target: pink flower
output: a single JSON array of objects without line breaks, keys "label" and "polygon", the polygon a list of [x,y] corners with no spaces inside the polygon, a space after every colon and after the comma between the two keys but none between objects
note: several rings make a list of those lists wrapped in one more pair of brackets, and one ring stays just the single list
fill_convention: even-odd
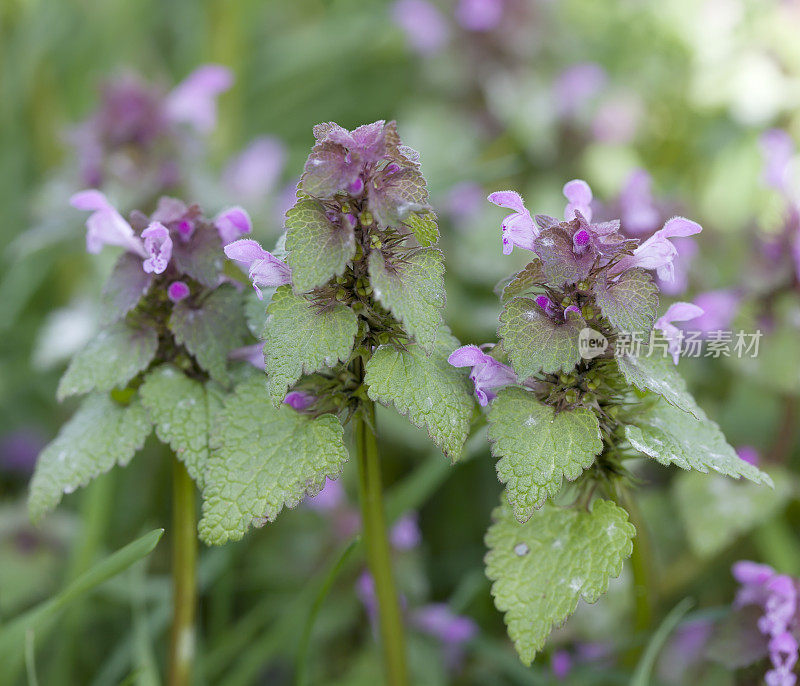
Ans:
[{"label": "pink flower", "polygon": [[538,229],[534,223],[529,211],[525,208],[523,199],[517,192],[508,190],[495,192],[488,196],[488,200],[497,206],[513,210],[513,212],[505,217],[502,223],[502,232],[503,254],[510,255],[514,246],[520,247],[530,251],[534,250],[535,240],[538,235]]},{"label": "pink flower", "polygon": [[265,365],[263,347],[263,343],[256,344],[240,347],[229,352],[228,357],[233,360],[240,360],[248,363],[258,369],[265,370]]},{"label": "pink flower", "polygon": [[216,98],[231,87],[233,83],[232,71],[222,65],[209,64],[197,68],[168,94],[165,103],[166,114],[171,121],[190,125],[201,133],[210,133],[216,127],[217,113]]},{"label": "pink flower", "polygon": [[225,184],[236,196],[250,200],[257,200],[270,193],[278,181],[284,166],[287,154],[285,145],[277,138],[264,136],[254,140],[236,157],[228,164],[223,174],[223,180]]},{"label": "pink flower", "polygon": [[288,405],[297,411],[302,411],[307,409],[311,406],[318,400],[317,396],[307,392],[301,391],[291,391],[284,398],[283,403]]},{"label": "pink flower", "polygon": [[706,333],[713,331],[723,330],[729,327],[739,307],[742,297],[733,290],[719,289],[721,290],[709,291],[699,294],[693,302],[704,311],[703,315],[695,320],[692,325],[693,329]]},{"label": "pink flower", "polygon": [[683,332],[671,322],[685,322],[701,316],[704,310],[693,304],[684,302],[673,303],[667,310],[666,313],[655,322],[654,328],[662,331],[668,343],[668,351],[672,356],[674,362],[677,366],[682,344]]},{"label": "pink flower", "polygon": [[606,71],[599,65],[591,61],[570,66],[561,73],[554,84],[554,95],[559,114],[563,117],[573,116],[578,110],[601,90],[605,84],[607,79]]},{"label": "pink flower", "polygon": [[741,446],[736,449],[739,458],[752,465],[758,466],[760,459],[758,451],[753,446]]},{"label": "pink flower", "polygon": [[87,190],[74,194],[70,199],[70,204],[77,209],[93,212],[86,221],[87,232],[86,239],[86,251],[93,254],[99,253],[104,245],[110,245],[119,246],[144,258],[148,255],[142,242],[135,234],[132,227],[109,202],[104,194],[97,190]]},{"label": "pink flower", "polygon": [[470,31],[485,32],[496,28],[502,19],[504,0],[459,0],[455,13],[456,19],[462,27]]},{"label": "pink flower", "polygon": [[565,220],[569,221],[575,218],[577,211],[581,213],[589,224],[592,218],[592,211],[590,206],[593,196],[590,186],[584,180],[576,179],[566,183],[563,188],[563,194],[567,198],[568,202],[564,212],[564,216]]},{"label": "pink flower", "polygon": [[625,231],[632,234],[647,233],[656,229],[659,222],[659,213],[654,203],[651,188],[652,180],[649,174],[643,169],[636,169],[629,176],[619,196],[620,213],[622,226]]},{"label": "pink flower", "polygon": [[760,145],[764,161],[763,180],[766,185],[780,191],[785,192],[787,188],[789,166],[795,153],[795,146],[790,134],[780,129],[771,129],[762,134],[760,141]]},{"label": "pink flower", "polygon": [[425,0],[398,0],[392,7],[391,13],[393,21],[404,33],[408,44],[418,53],[425,56],[435,54],[445,47],[449,39],[449,29],[446,21],[437,7]]},{"label": "pink flower", "polygon": [[166,269],[172,254],[173,242],[166,227],[159,222],[153,222],[141,233],[144,240],[144,247],[149,256],[143,263],[143,268],[146,273],[162,274]]},{"label": "pink flower", "polygon": [[610,268],[609,273],[617,274],[632,268],[639,268],[656,271],[659,278],[671,282],[674,278],[674,271],[673,261],[678,253],[677,248],[668,240],[673,237],[685,237],[699,233],[703,228],[697,223],[682,217],[673,217],[666,222],[663,227],[635,249],[632,255],[626,255]]},{"label": "pink flower", "polygon": [[411,512],[399,518],[392,527],[389,534],[391,543],[394,548],[399,551],[407,551],[418,547],[421,541],[421,534],[418,523],[418,516],[416,512]]},{"label": "pink flower", "polygon": [[175,281],[168,286],[167,294],[171,302],[176,303],[187,298],[190,294],[190,290],[187,284],[182,281]]},{"label": "pink flower", "polygon": [[246,264],[249,271],[249,277],[259,298],[263,299],[261,287],[275,287],[291,283],[291,270],[287,265],[260,246],[256,241],[249,239],[241,239],[229,244],[224,247],[224,252],[228,258]]},{"label": "pink flower", "polygon": [[511,368],[493,358],[474,345],[467,345],[457,349],[449,356],[448,363],[455,367],[472,367],[470,378],[474,384],[475,394],[481,406],[485,406],[496,397],[495,389],[517,383],[516,375]]},{"label": "pink flower", "polygon": [[223,244],[227,245],[242,236],[252,231],[252,223],[249,215],[246,210],[238,206],[223,210],[214,220],[214,224],[217,229]]}]

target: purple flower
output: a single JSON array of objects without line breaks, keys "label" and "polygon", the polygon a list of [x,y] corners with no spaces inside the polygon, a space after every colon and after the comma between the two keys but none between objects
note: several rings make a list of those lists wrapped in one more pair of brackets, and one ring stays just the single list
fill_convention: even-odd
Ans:
[{"label": "purple flower", "polygon": [[233,83],[233,76],[230,70],[223,66],[214,64],[200,66],[169,93],[165,102],[165,112],[172,122],[191,125],[200,133],[209,134],[216,127],[217,113],[216,98],[231,87]]},{"label": "purple flower", "polygon": [[414,611],[411,620],[418,630],[439,640],[443,645],[445,660],[449,668],[455,671],[460,667],[464,653],[464,645],[475,638],[478,633],[478,626],[471,618],[457,615],[444,603],[433,603],[424,606]]},{"label": "purple flower", "polygon": [[147,273],[162,274],[166,269],[172,254],[173,242],[166,227],[158,221],[152,223],[141,233],[144,240],[144,247],[149,256],[143,263],[143,270]]},{"label": "purple flower", "polygon": [[291,391],[284,398],[283,403],[288,405],[297,411],[304,411],[317,402],[318,397],[310,393],[302,391]]},{"label": "purple flower", "polygon": [[789,166],[795,152],[795,145],[790,135],[781,129],[771,129],[762,134],[760,141],[760,145],[764,162],[763,180],[767,186],[783,192],[787,191],[788,174]]},{"label": "purple flower", "polygon": [[502,232],[503,254],[510,255],[514,246],[520,247],[530,251],[534,250],[535,240],[538,235],[538,229],[534,223],[529,211],[525,208],[523,198],[517,193],[511,190],[494,192],[487,197],[490,202],[500,207],[513,210],[513,212],[505,217],[502,223]]},{"label": "purple flower", "polygon": [[540,308],[542,308],[549,317],[555,317],[558,311],[554,303],[546,295],[540,295],[535,298],[535,301]]},{"label": "purple flower", "polygon": [[[563,188],[563,193],[568,201],[564,213],[565,220],[570,221],[576,217],[576,212],[580,212],[589,224],[592,218],[592,211],[590,206],[593,196],[590,186],[584,180],[576,179],[566,183]],[[588,236],[586,242],[588,244]]]},{"label": "purple flower", "polygon": [[243,235],[252,232],[252,223],[249,215],[246,210],[238,206],[235,206],[222,211],[214,220],[214,224],[217,229],[223,244],[226,246]]},{"label": "purple flower", "polygon": [[425,0],[398,0],[392,7],[392,18],[395,24],[404,32],[407,41],[413,50],[422,55],[427,56],[437,53],[447,44],[449,37],[449,30],[446,20],[435,6]]},{"label": "purple flower", "polygon": [[277,138],[264,136],[254,140],[236,157],[230,161],[223,173],[223,183],[237,196],[250,200],[257,200],[270,192],[278,181],[284,166],[287,154],[285,145]]},{"label": "purple flower", "polygon": [[230,259],[244,263],[248,266],[249,276],[259,299],[264,299],[260,287],[275,287],[291,283],[291,269],[280,260],[262,248],[258,242],[250,239],[241,239],[229,244],[224,247],[225,254]]},{"label": "purple flower", "polygon": [[374,579],[368,571],[364,571],[358,578],[355,585],[356,593],[366,610],[371,624],[374,625],[377,618],[378,608]]},{"label": "purple flower", "polygon": [[695,298],[694,303],[703,310],[704,314],[693,322],[692,329],[705,333],[728,329],[739,307],[741,296],[732,290],[721,289],[713,291],[708,291],[700,294]]},{"label": "purple flower", "polygon": [[495,389],[517,383],[516,375],[511,368],[493,358],[474,345],[467,345],[457,349],[449,356],[448,363],[455,367],[472,367],[470,378],[474,384],[474,391],[480,405],[485,406],[496,397]]},{"label": "purple flower", "polygon": [[699,233],[703,228],[697,223],[682,217],[673,217],[666,222],[663,227],[635,249],[632,255],[623,256],[619,261],[610,268],[609,273],[617,274],[632,268],[639,268],[656,271],[659,278],[668,281],[674,280],[674,270],[673,261],[678,253],[676,247],[668,240],[673,237],[685,237]]},{"label": "purple flower", "polygon": [[38,455],[45,446],[46,442],[40,433],[31,429],[19,429],[3,435],[0,439],[0,471],[15,472],[21,474],[29,474],[33,471]]},{"label": "purple flower", "polygon": [[744,445],[746,446],[741,446],[736,449],[739,458],[752,465],[758,466],[760,459],[759,454],[755,447]]},{"label": "purple flower", "polygon": [[759,631],[769,637],[768,649],[772,667],[765,675],[765,681],[770,686],[793,686],[797,678],[792,671],[798,659],[798,645],[793,633],[797,628],[798,594],[797,582],[789,576],[776,574],[771,567],[748,561],[740,561],[734,565],[732,571],[734,576],[742,585],[736,597],[735,606],[740,607],[744,605],[754,604],[762,606],[763,614],[758,621]]},{"label": "purple flower", "polygon": [[175,281],[170,284],[167,290],[167,295],[171,302],[177,303],[186,298],[190,295],[190,290],[187,284],[182,281]]},{"label": "purple flower", "polygon": [[346,497],[342,481],[326,478],[325,485],[321,491],[315,495],[305,500],[305,503],[309,508],[319,512],[329,512],[335,510],[345,503]]},{"label": "purple flower", "polygon": [[674,362],[677,366],[682,344],[683,333],[678,327],[674,326],[673,322],[685,322],[701,316],[704,312],[701,308],[691,303],[682,302],[672,303],[664,315],[655,321],[654,328],[662,331],[667,341],[668,351],[672,356]]},{"label": "purple flower", "polygon": [[642,112],[641,102],[635,97],[627,95],[622,95],[609,98],[600,104],[592,120],[592,133],[595,140],[603,143],[624,144],[629,142],[634,138]]},{"label": "purple flower", "polygon": [[551,670],[555,678],[559,680],[563,680],[566,679],[572,669],[572,659],[567,650],[555,650],[551,656],[550,663]]},{"label": "purple flower", "polygon": [[77,209],[93,212],[86,221],[87,230],[86,241],[87,252],[94,254],[99,253],[104,245],[110,245],[119,246],[144,258],[148,256],[144,246],[141,241],[135,234],[131,226],[108,201],[104,194],[96,190],[86,190],[75,194],[70,199],[70,204]]},{"label": "purple flower", "polygon": [[606,74],[602,67],[595,63],[589,62],[572,65],[564,70],[557,79],[554,85],[554,95],[560,117],[568,117],[574,115],[582,106],[602,89],[607,79]]},{"label": "purple flower", "polygon": [[644,169],[636,169],[629,176],[619,196],[620,214],[623,229],[630,234],[637,234],[648,233],[654,230],[659,222],[659,213],[654,203],[651,188],[652,179]]},{"label": "purple flower", "polygon": [[692,262],[698,250],[697,244],[694,239],[677,237],[672,242],[677,252],[672,264],[673,266],[673,272],[671,280],[666,280],[659,277],[656,279],[660,289],[665,294],[676,297],[687,290],[689,281],[689,273]]},{"label": "purple flower", "polygon": [[237,348],[229,352],[228,357],[233,360],[238,360],[246,362],[258,369],[263,370],[265,369],[264,353],[263,352],[264,343],[259,343]]},{"label": "purple flower", "polygon": [[421,533],[418,524],[418,516],[416,512],[411,512],[398,519],[391,529],[390,534],[390,541],[392,546],[399,551],[407,551],[418,547],[421,541]]},{"label": "purple flower", "polygon": [[498,26],[503,16],[504,0],[459,0],[455,13],[456,19],[461,26],[469,31],[484,32],[492,30]]},{"label": "purple flower", "polygon": [[455,185],[450,189],[445,198],[443,203],[445,211],[449,214],[454,221],[458,223],[465,222],[479,212],[485,196],[483,189],[479,184],[471,182],[463,182]]}]

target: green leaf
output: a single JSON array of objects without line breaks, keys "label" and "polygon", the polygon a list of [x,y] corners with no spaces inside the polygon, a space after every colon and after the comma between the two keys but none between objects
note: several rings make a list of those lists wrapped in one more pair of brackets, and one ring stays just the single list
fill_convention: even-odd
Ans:
[{"label": "green leaf", "polygon": [[503,302],[517,295],[521,295],[542,284],[546,283],[547,279],[545,277],[541,260],[537,258],[528,263],[522,270],[512,276],[501,281],[495,288],[495,292]]},{"label": "green leaf", "polygon": [[493,456],[498,458],[497,471],[500,481],[506,485],[508,498],[517,519],[522,522],[526,521],[549,499],[559,492],[564,478],[573,482],[592,463],[603,447],[599,424],[595,414],[587,408],[563,411],[556,414],[553,408],[538,401],[532,393],[517,387],[510,387],[502,390],[492,403],[489,414],[489,436]]},{"label": "green leaf", "polygon": [[346,361],[350,356],[358,329],[357,317],[348,306],[338,303],[323,308],[302,296],[293,293],[291,287],[287,285],[277,290],[267,310],[267,325],[264,332],[266,369],[268,378],[268,391],[275,405],[279,404],[288,390],[302,375],[333,367],[340,361]]},{"label": "green leaf", "polygon": [[28,632],[35,632],[37,638],[52,628],[53,622],[63,609],[92,591],[106,581],[118,575],[151,553],[163,535],[164,529],[156,529],[118,550],[93,566],[56,595],[34,607],[4,625],[0,630],[0,662],[3,666],[3,673],[7,683],[15,683],[15,677],[22,668],[23,656],[23,648]]},{"label": "green leaf", "polygon": [[149,373],[139,390],[141,400],[155,426],[156,434],[161,441],[171,447],[177,457],[186,465],[188,472],[201,490],[204,482],[204,472],[208,457],[209,436],[212,415],[221,408],[220,394],[209,389],[199,381],[190,378],[171,365],[164,365]]},{"label": "green leaf", "polygon": [[582,318],[570,316],[565,322],[559,323],[549,318],[533,299],[525,297],[516,297],[508,302],[500,316],[499,334],[502,339],[504,349],[508,352],[513,367],[520,379],[526,379],[540,372],[551,373],[562,371],[568,374],[580,361],[578,339],[580,330],[586,325]]},{"label": "green leaf", "polygon": [[628,521],[627,512],[610,501],[595,500],[591,512],[581,509],[565,509],[548,505],[538,512],[525,524],[519,524],[506,504],[496,509],[485,540],[489,550],[485,559],[487,576],[493,583],[491,591],[497,608],[504,613],[509,634],[524,664],[530,665],[553,628],[559,625],[574,611],[581,596],[586,602],[595,603],[608,587],[609,579],[620,574],[623,560],[631,555],[635,529]]},{"label": "green leaf", "polygon": [[174,305],[169,321],[169,327],[178,343],[184,345],[200,366],[215,380],[224,385],[228,385],[230,378],[227,367],[228,355],[231,350],[243,344],[247,331],[240,293],[234,288],[226,284],[221,286],[211,293],[198,307],[185,300]]},{"label": "green leaf", "polygon": [[370,398],[387,406],[393,404],[399,413],[408,417],[412,424],[420,428],[425,428],[431,438],[452,461],[457,460],[469,433],[474,404],[470,384],[466,376],[447,362],[448,355],[460,344],[444,327],[440,332],[434,352],[428,357],[417,345],[411,345],[405,350],[392,345],[383,345],[377,348],[366,366],[365,380]]},{"label": "green leaf", "polygon": [[215,288],[220,282],[220,276],[223,270],[224,256],[220,237],[216,228],[208,224],[199,224],[193,233],[191,241],[184,242],[180,240],[174,241],[172,258],[179,272],[184,273],[208,288]]},{"label": "green leaf", "polygon": [[771,519],[782,511],[793,495],[794,483],[785,471],[774,468],[770,470],[774,490],[743,480],[734,480],[721,476],[699,474],[695,472],[683,473],[672,483],[679,513],[685,529],[689,543],[694,552],[703,557],[711,557],[722,551],[739,537]]},{"label": "green leaf", "polygon": [[58,399],[62,400],[69,396],[93,391],[105,392],[125,385],[140,372],[148,367],[156,353],[158,346],[158,337],[153,329],[134,328],[123,322],[119,322],[101,331],[87,346],[73,357],[68,368],[60,381],[57,392]]},{"label": "green leaf", "polygon": [[687,389],[685,382],[678,372],[670,359],[659,354],[635,356],[629,353],[625,353],[616,357],[619,370],[628,382],[641,390],[648,390],[659,395],[670,404],[701,419],[705,416]]},{"label": "green leaf", "polygon": [[413,213],[429,209],[428,204],[429,198],[425,179],[417,168],[407,167],[390,175],[383,177],[379,189],[371,182],[367,188],[369,209],[382,226],[396,226],[405,221]]},{"label": "green leaf", "polygon": [[587,278],[595,260],[595,256],[591,250],[587,250],[582,254],[575,254],[572,235],[562,224],[541,231],[535,242],[535,252],[541,259],[544,273],[550,286],[555,286],[576,283]]},{"label": "green leaf", "polygon": [[339,226],[329,220],[324,205],[313,198],[303,197],[287,212],[285,225],[287,230],[286,247],[288,253],[286,261],[292,270],[292,283],[296,293],[308,292],[327,283],[331,278],[343,274],[349,261],[354,257],[356,248],[354,231],[342,222]]},{"label": "green leaf", "polygon": [[128,407],[123,407],[114,402],[106,393],[88,396],[76,413],[61,429],[56,437],[40,454],[31,483],[28,504],[31,517],[35,522],[59,504],[64,493],[71,493],[117,465],[125,466],[142,446],[151,429],[146,410],[138,399],[134,399]]},{"label": "green leaf", "polygon": [[408,215],[404,222],[411,230],[420,245],[424,247],[435,245],[438,241],[440,236],[438,227],[436,214],[432,210],[425,212],[413,212]]},{"label": "green leaf", "polygon": [[636,425],[625,426],[625,437],[635,449],[655,459],[663,465],[674,464],[686,470],[692,469],[705,473],[711,470],[732,477],[744,477],[756,483],[773,485],[768,475],[739,457],[735,450],[728,444],[718,425],[707,417],[699,407],[695,408],[695,416],[660,400],[654,407],[641,416],[641,421]]},{"label": "green leaf", "polygon": [[328,414],[313,418],[295,411],[286,404],[274,409],[266,397],[263,379],[256,377],[238,386],[215,417],[211,452],[206,473],[206,483],[203,493],[203,516],[199,526],[200,537],[207,543],[214,544],[241,539],[250,526],[274,520],[284,506],[293,507],[305,496],[317,494],[324,485],[326,477],[336,477],[348,457],[343,441],[343,430],[336,416]]},{"label": "green leaf", "polygon": [[118,259],[102,291],[100,318],[102,324],[108,325],[121,319],[136,306],[149,289],[154,276],[143,271],[141,258],[133,253],[125,252]]},{"label": "green leaf", "polygon": [[403,324],[407,333],[414,337],[422,349],[428,354],[433,350],[438,332],[443,322],[442,311],[445,304],[443,253],[435,248],[423,248],[401,259],[395,264],[387,264],[381,252],[376,250],[371,253],[369,259],[369,273],[375,298]]},{"label": "green leaf", "polygon": [[658,289],[648,272],[640,269],[633,269],[622,273],[617,280],[609,283],[604,279],[597,279],[593,288],[596,301],[604,317],[618,330],[628,332],[651,332],[657,315],[658,303]]}]

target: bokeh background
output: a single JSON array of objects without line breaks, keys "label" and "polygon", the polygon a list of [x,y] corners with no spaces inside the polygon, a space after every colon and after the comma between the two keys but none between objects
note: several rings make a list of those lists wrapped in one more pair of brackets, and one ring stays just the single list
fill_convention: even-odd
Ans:
[{"label": "bokeh background", "polygon": [[[262,243],[274,243],[318,122],[333,120],[348,128],[379,119],[397,119],[403,141],[420,151],[440,224],[448,271],[448,323],[463,343],[494,341],[499,306],[492,287],[522,263],[500,253],[500,212],[484,200],[491,190],[517,188],[533,212],[560,215],[564,181],[578,177],[591,183],[600,215],[639,218],[643,237],[676,213],[688,216],[705,227],[698,240],[682,245],[678,278],[661,301],[706,299],[723,318],[713,328],[764,330],[758,360],[702,359],[681,362],[692,389],[729,438],[773,475],[776,491],[643,464],[640,504],[651,538],[652,594],[648,617],[634,616],[627,574],[597,606],[581,606],[530,670],[517,662],[482,572],[483,536],[500,490],[485,440],[477,435],[462,463],[451,468],[421,433],[388,412],[379,416],[391,515],[405,515],[406,539],[399,534],[396,566],[409,613],[441,602],[465,621],[467,640],[453,643],[419,627],[411,632],[415,684],[628,684],[639,652],[674,605],[688,596],[696,603],[663,649],[652,684],[758,684],[758,678],[731,659],[742,647],[723,631],[736,590],[729,566],[737,559],[760,560],[787,574],[800,575],[797,488],[800,369],[800,301],[792,252],[797,249],[796,170],[790,138],[800,132],[800,3],[792,0],[401,0],[397,3],[323,0],[3,0],[0,14],[0,624],[56,592],[106,553],[169,520],[168,472],[155,440],[124,470],[109,474],[71,497],[37,529],[27,523],[26,487],[37,453],[75,408],[55,403],[55,387],[67,360],[97,331],[97,295],[114,255],[86,256],[82,215],[68,206],[68,195],[86,185],[84,129],[112,86],[133,78],[166,91],[202,63],[217,62],[232,69],[236,84],[220,98],[217,128],[188,142],[180,192],[212,213],[234,201],[248,208]],[[324,506],[301,506],[235,544],[201,551],[202,621],[198,684],[292,684],[298,644],[317,590],[352,532],[353,476],[347,468],[338,499]],[[153,556],[68,608],[60,622],[35,637],[32,664],[41,684],[159,683],[169,616],[168,545],[162,543]],[[359,586],[363,562],[349,556],[313,626],[307,659],[308,684],[375,684],[381,669]],[[103,188],[126,211],[153,201],[130,159],[135,149],[114,160]],[[255,140],[261,162],[254,179],[236,176],[236,162]]]}]

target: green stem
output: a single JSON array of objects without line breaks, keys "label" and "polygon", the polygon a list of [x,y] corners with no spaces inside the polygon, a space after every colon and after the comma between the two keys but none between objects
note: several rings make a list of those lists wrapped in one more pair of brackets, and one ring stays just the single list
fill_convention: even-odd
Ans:
[{"label": "green stem", "polygon": [[195,489],[194,484],[185,467],[181,462],[173,458],[173,538],[172,542],[173,558],[172,576],[173,582],[173,621],[170,641],[169,664],[169,686],[189,686],[195,651],[195,616],[197,601],[197,580],[196,576],[197,546]]},{"label": "green stem", "polygon": [[[382,492],[379,457],[375,429],[375,413],[374,402],[365,398],[353,418],[359,475],[359,496],[361,508],[363,535],[368,566],[373,579],[378,606],[380,639],[382,646],[387,686],[407,686],[408,681],[403,620],[393,577]],[[359,364],[358,372],[363,373]]]}]

